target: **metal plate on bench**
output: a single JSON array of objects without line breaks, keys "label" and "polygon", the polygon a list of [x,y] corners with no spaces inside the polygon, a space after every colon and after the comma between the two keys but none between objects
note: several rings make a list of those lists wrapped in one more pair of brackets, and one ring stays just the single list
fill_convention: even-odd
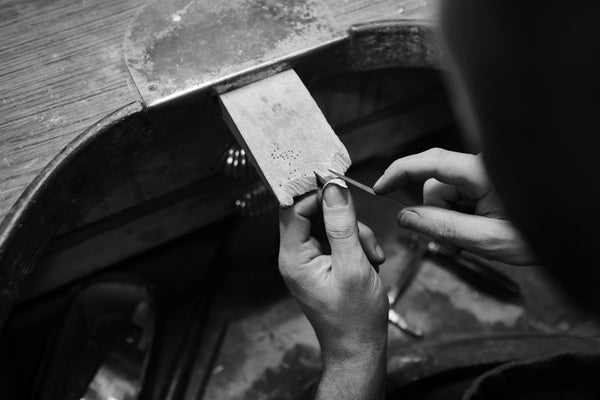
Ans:
[{"label": "metal plate on bench", "polygon": [[346,33],[336,28],[327,8],[318,0],[154,0],[143,8],[133,24],[126,38],[125,45],[126,62],[143,98],[148,105],[155,105],[173,98],[210,87],[229,78],[257,69],[280,64],[281,60],[305,53],[346,37]]}]

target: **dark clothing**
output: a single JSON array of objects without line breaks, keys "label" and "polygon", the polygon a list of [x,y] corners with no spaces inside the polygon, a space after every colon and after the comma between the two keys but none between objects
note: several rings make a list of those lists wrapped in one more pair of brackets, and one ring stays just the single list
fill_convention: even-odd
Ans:
[{"label": "dark clothing", "polygon": [[[600,271],[596,249],[600,233],[600,168],[598,160],[600,152],[600,1],[592,0],[441,0],[443,37],[448,46],[448,53],[455,66],[455,98],[471,137],[479,137],[485,165],[511,219],[529,241],[544,266],[573,298],[600,316]],[[596,357],[565,355],[538,362],[524,362],[505,365],[481,377],[464,398],[471,400],[490,399],[600,399],[600,361]]]},{"label": "dark clothing", "polygon": [[564,354],[545,359],[529,361],[514,362],[503,365],[479,377],[465,395],[464,400],[600,400],[600,356],[592,356],[569,354]]},{"label": "dark clothing", "polygon": [[572,296],[582,304],[600,312],[600,272],[596,252],[600,221],[600,168],[598,162],[600,151],[600,22],[600,0],[576,0],[568,2],[556,0],[441,0],[443,35],[448,44],[450,57],[454,60],[459,81],[457,96],[464,101],[462,107],[472,124],[467,128],[481,138],[484,163],[512,221],[520,228],[542,262]]}]

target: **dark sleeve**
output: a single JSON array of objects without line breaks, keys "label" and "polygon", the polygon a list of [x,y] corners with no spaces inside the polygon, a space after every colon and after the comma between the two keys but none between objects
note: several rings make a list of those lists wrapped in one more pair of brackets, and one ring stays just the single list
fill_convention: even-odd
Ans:
[{"label": "dark sleeve", "polygon": [[530,241],[541,260],[568,291],[581,301],[600,310],[600,295],[596,294],[600,279],[596,250],[600,236],[600,43],[600,1],[454,0],[443,0],[443,32],[449,54],[454,61],[462,94],[467,98],[474,124],[473,128],[481,138],[485,163],[512,219]]},{"label": "dark sleeve", "polygon": [[600,357],[596,355],[570,354],[562,354],[542,359],[514,362],[503,365],[483,375],[477,379],[465,395],[464,400],[526,400],[539,399],[550,400],[573,399],[600,399],[600,386],[597,381],[600,370]]}]

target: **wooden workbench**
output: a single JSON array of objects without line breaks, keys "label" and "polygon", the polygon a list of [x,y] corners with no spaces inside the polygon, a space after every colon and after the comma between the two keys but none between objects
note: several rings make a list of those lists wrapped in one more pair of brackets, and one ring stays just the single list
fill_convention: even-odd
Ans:
[{"label": "wooden workbench", "polygon": [[[29,0],[21,1],[3,0],[0,4],[0,35],[3,39],[0,49],[0,198],[0,220],[4,220],[19,197],[44,167],[79,134],[105,116],[133,102],[142,101],[123,60],[122,47],[124,34],[135,15],[144,4],[144,0],[105,0],[101,2],[64,0],[44,1]],[[398,18],[421,19],[428,16],[424,1],[414,0],[395,1],[339,0],[324,0],[336,19],[343,27],[376,19]]]},{"label": "wooden workbench", "polygon": [[[86,190],[100,185],[101,171],[87,171],[85,162],[74,162],[84,154],[110,160],[112,144],[125,142],[132,158],[140,151],[159,147],[167,142],[153,137],[144,104],[123,59],[123,37],[145,0],[0,0],[0,212],[0,327],[23,287],[26,279],[53,235],[66,223],[60,233],[75,232],[55,247],[70,247],[89,236],[89,226],[122,225],[121,215],[135,204],[152,202],[165,203],[164,193],[181,188],[172,199],[184,199],[194,188],[199,164],[190,163],[172,171],[167,167],[173,154],[195,153],[200,147],[198,143],[181,142],[175,151],[152,159],[148,165],[142,157],[137,168],[156,178],[152,183],[145,182],[131,168],[107,162],[106,167],[119,169],[123,186],[111,191],[98,190],[93,206],[83,215],[67,218],[68,210],[45,207],[37,195],[57,188],[55,173],[64,166],[71,177],[92,176],[85,181]],[[600,328],[574,313],[549,283],[538,280],[538,271],[512,270],[529,295],[525,305],[502,304],[478,293],[428,262],[397,309],[411,321],[424,328],[432,339],[467,333],[482,334],[520,332],[570,333],[585,336],[597,336]],[[264,387],[262,380],[301,377],[287,388],[300,389],[318,373],[318,349],[311,329],[292,299],[285,297],[280,301],[267,304],[253,314],[244,309],[237,314],[244,316],[232,323],[224,340],[225,351],[219,355],[206,390],[209,398],[225,398],[232,393],[241,398],[257,398],[256,394],[281,393],[282,387]],[[322,0],[342,29],[356,23],[385,19],[406,19],[419,23],[432,17],[426,0]],[[393,329],[390,333],[392,351],[412,341]],[[168,235],[158,230],[143,237],[147,245],[162,243]],[[385,251],[392,255],[401,252],[393,233],[388,232]],[[180,222],[196,210],[199,202],[189,202],[181,208]],[[397,367],[414,361],[401,352],[389,358]],[[81,214],[82,206],[66,197],[67,208]],[[106,242],[111,246],[131,246],[131,242],[120,237],[118,241]],[[69,187],[51,194],[57,197],[68,196],[74,189]],[[128,126],[106,130],[128,117]],[[247,304],[246,292],[240,294],[239,304]],[[112,262],[110,251],[105,252],[103,262]],[[379,209],[369,214],[388,217]],[[58,263],[61,259],[58,251],[51,255]],[[298,367],[309,373],[302,375],[292,369]],[[388,264],[394,265],[399,259],[389,258]],[[89,151],[90,147],[98,149],[99,154]],[[175,132],[172,141],[181,139]],[[35,223],[22,227],[23,221]],[[378,221],[366,221],[375,227]],[[290,365],[290,359],[301,362]]]},{"label": "wooden workbench", "polygon": [[[129,173],[116,160],[126,155],[132,159],[141,151],[158,146],[154,139],[144,104],[123,59],[123,38],[128,28],[145,2],[141,0],[106,0],[101,2],[61,0],[46,1],[32,0],[1,0],[0,5],[0,35],[3,39],[0,51],[0,245],[0,322],[4,319],[43,250],[62,225],[62,232],[78,229],[119,213],[129,206],[151,199],[169,184],[147,189],[131,174],[127,201],[118,202],[98,188],[108,171],[119,170],[123,175]],[[357,23],[387,19],[402,19],[420,22],[432,17],[427,2],[418,0],[388,0],[378,1],[356,0],[323,0],[338,25],[343,29]],[[82,213],[82,192],[92,193],[96,199],[90,212],[75,219],[71,214]]]},{"label": "wooden workbench", "polygon": [[[157,319],[153,358],[146,386],[147,399],[165,400],[182,399],[299,399],[302,392],[308,393],[321,373],[320,350],[314,331],[285,286],[277,267],[278,216],[275,211],[250,220],[227,220],[150,252],[120,266],[118,272],[136,276],[155,288]],[[423,329],[427,335],[421,340],[405,335],[393,326],[389,327],[387,388],[392,392],[414,380],[426,379],[449,370],[482,370],[496,364],[519,359],[540,357],[566,351],[600,352],[600,326],[593,316],[580,310],[549,278],[542,267],[504,267],[500,269],[519,283],[524,297],[518,301],[505,301],[460,278],[457,272],[426,258],[395,309],[413,325]],[[34,381],[46,341],[39,333],[49,331],[63,314],[69,292],[63,291],[17,308],[2,333],[2,344],[11,348],[3,358],[4,364],[22,373],[21,381]],[[359,219],[373,229],[388,259],[380,268],[380,276],[388,288],[407,264],[408,234],[395,223],[396,203],[352,189]],[[363,164],[352,171],[352,176],[364,182],[374,182],[389,164],[389,159]],[[418,196],[415,189],[395,193],[400,199],[413,200]],[[437,144],[452,148],[453,142],[448,134],[435,137]],[[113,271],[86,280],[85,286],[115,275]],[[423,143],[412,150],[419,152],[430,144]]]}]

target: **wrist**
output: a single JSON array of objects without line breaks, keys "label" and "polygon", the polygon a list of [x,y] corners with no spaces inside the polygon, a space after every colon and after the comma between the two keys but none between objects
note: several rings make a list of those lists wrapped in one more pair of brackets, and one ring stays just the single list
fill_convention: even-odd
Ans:
[{"label": "wrist", "polygon": [[387,318],[382,318],[382,323],[373,324],[369,324],[366,329],[348,328],[330,330],[326,330],[315,329],[321,347],[322,359],[324,367],[329,366],[335,367],[337,364],[350,365],[359,365],[375,361],[385,356],[387,348],[388,330],[388,325]]},{"label": "wrist", "polygon": [[374,342],[358,344],[336,343],[335,346],[322,346],[322,353],[323,368],[328,371],[345,370],[349,371],[354,370],[360,371],[364,373],[365,369],[369,369],[385,365],[387,353],[387,333],[383,340]]},{"label": "wrist", "polygon": [[368,346],[361,351],[355,352],[352,356],[323,358],[323,372],[317,393],[316,400],[333,398],[340,399],[381,399],[384,390],[387,364],[386,344],[382,346]]}]

